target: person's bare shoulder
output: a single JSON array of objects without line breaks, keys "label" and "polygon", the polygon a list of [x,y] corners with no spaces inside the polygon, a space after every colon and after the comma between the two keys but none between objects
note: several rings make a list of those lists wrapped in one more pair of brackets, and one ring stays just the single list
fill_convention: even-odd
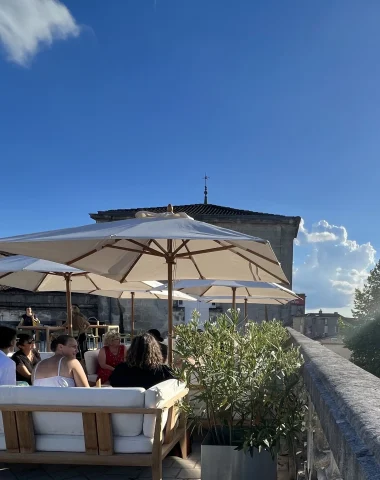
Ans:
[{"label": "person's bare shoulder", "polygon": [[83,368],[81,364],[77,359],[68,359],[67,358],[66,363],[70,370],[75,369],[83,369]]}]

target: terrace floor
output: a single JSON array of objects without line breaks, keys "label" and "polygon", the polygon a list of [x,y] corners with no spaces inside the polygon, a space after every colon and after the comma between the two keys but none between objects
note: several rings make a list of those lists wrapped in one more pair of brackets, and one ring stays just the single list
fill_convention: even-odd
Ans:
[{"label": "terrace floor", "polygon": [[[129,467],[85,466],[51,465],[3,464],[0,463],[0,479],[3,480],[112,480],[147,480],[151,479],[151,469],[148,467]],[[185,460],[174,456],[165,458],[163,462],[163,480],[172,480],[176,479],[187,480],[201,480],[201,469],[200,465],[201,457],[201,442],[197,439],[192,446],[192,454]],[[289,480],[287,461],[280,458],[278,464],[278,480]]]}]

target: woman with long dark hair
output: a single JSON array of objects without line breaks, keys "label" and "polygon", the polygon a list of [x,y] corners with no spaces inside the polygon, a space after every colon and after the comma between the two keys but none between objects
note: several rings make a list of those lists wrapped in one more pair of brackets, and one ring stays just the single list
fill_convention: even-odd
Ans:
[{"label": "woman with long dark hair", "polygon": [[168,379],[175,378],[172,372],[168,366],[163,364],[163,358],[159,344],[151,334],[146,334],[135,336],[128,351],[126,361],[118,365],[112,373],[109,380],[112,387],[141,387],[147,389],[159,383]]}]

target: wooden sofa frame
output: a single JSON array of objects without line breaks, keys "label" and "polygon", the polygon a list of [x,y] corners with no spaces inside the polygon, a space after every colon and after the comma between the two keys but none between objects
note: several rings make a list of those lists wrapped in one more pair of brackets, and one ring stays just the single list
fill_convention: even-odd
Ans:
[{"label": "wooden sofa frame", "polygon": [[[101,407],[77,406],[0,405],[0,409],[3,419],[6,450],[0,452],[0,462],[10,463],[51,464],[103,465],[116,466],[150,466],[152,470],[152,480],[162,480],[162,461],[178,442],[183,459],[187,457],[186,417],[179,413],[177,402],[188,394],[188,390],[183,390],[174,397],[166,402],[159,408]],[[32,412],[55,412],[82,413],[85,446],[86,452],[38,452],[35,448],[35,437]],[[154,414],[156,419],[152,453],[114,454],[111,414],[124,414]],[[168,417],[166,427],[162,435],[161,429],[163,412],[168,409]]]}]

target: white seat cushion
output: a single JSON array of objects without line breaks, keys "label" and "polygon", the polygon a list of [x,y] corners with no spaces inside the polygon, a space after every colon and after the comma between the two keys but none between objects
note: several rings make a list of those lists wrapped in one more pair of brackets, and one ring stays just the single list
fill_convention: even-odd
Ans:
[{"label": "white seat cushion", "polygon": [[[85,444],[83,436],[69,435],[36,435],[36,450],[44,452],[85,452]],[[153,439],[147,437],[141,434],[133,437],[114,436],[114,449],[115,453],[152,453]],[[0,450],[5,448],[5,441],[4,444],[4,448],[2,448],[1,437],[0,438]]]},{"label": "white seat cushion", "polygon": [[[186,384],[175,379],[171,379],[160,383],[145,391],[145,408],[155,408],[160,407],[167,401],[174,397],[180,392],[186,388]],[[148,437],[152,438],[154,437],[155,421],[155,416],[151,414],[144,415],[143,430],[143,434]],[[162,431],[166,425],[168,414],[168,410],[165,410],[163,414],[162,423]]]},{"label": "white seat cushion", "polygon": [[[136,388],[115,389],[85,388],[27,387],[0,386],[0,403],[19,405],[25,403],[32,405],[55,405],[59,404],[67,406],[95,406],[134,407],[139,408],[144,407],[145,397],[143,388]],[[33,414],[35,433],[39,435],[52,435],[83,436],[82,414],[78,413],[39,412]],[[143,414],[112,414],[113,433],[118,436],[135,436],[142,434]],[[4,432],[2,418],[0,415],[0,434]]]},{"label": "white seat cushion", "polygon": [[99,350],[91,350],[84,353],[84,357],[87,373],[89,375],[95,375],[97,372],[98,364],[98,360]]}]

